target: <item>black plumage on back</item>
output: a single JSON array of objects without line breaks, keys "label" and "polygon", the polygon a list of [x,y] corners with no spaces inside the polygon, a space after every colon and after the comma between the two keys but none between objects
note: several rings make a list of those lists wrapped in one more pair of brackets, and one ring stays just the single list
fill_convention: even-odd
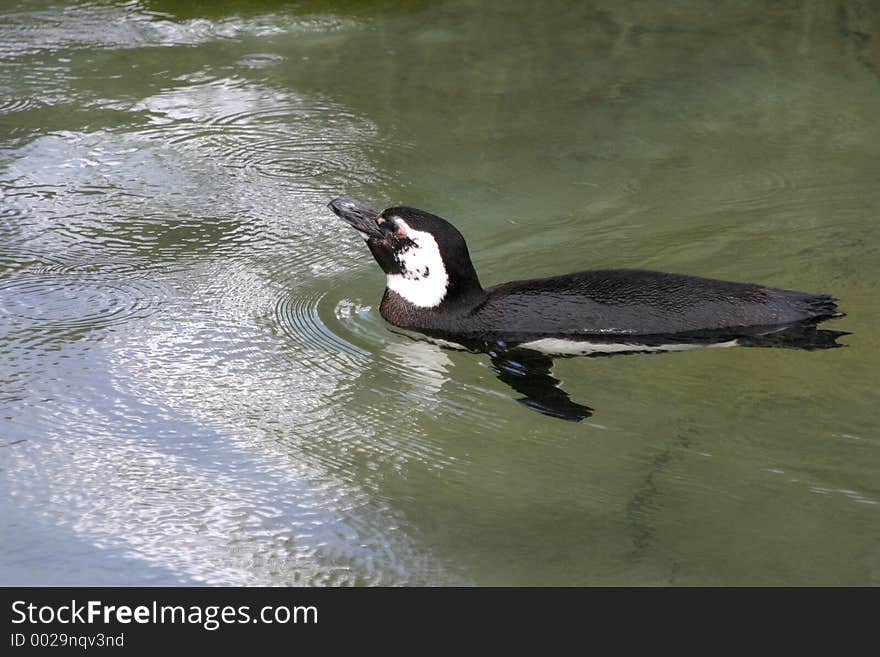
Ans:
[{"label": "black plumage on back", "polygon": [[594,270],[547,278],[510,282],[488,289],[485,303],[477,309],[474,318],[480,324],[500,329],[513,326],[526,332],[566,335],[592,334],[605,335],[672,335],[703,330],[710,331],[821,320],[837,314],[837,307],[831,297],[740,283],[682,275],[640,270]]},{"label": "black plumage on back", "polygon": [[[541,404],[531,398],[538,388],[546,392],[544,413],[581,420],[589,410],[568,400],[549,373],[552,362],[546,356],[579,354],[570,345],[608,352],[660,350],[698,345],[729,344],[825,349],[842,346],[835,341],[846,332],[816,329],[816,323],[841,315],[833,297],[759,285],[635,269],[589,270],[544,278],[514,281],[483,289],[472,264],[464,238],[457,229],[441,217],[401,205],[378,213],[352,201],[338,198],[330,203],[331,209],[359,231],[388,278],[380,309],[382,316],[393,325],[491,354],[498,376],[518,390],[531,391],[528,405],[541,411]],[[530,371],[538,377],[539,384],[524,378]]]}]

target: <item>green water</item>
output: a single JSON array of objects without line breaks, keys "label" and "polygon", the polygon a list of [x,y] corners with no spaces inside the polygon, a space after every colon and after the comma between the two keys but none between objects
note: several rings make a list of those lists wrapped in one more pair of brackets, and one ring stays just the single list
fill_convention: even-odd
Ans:
[{"label": "green water", "polygon": [[[82,2],[32,0],[0,5],[0,563],[2,584],[536,584],[827,584],[880,584],[880,339],[880,8],[872,2],[260,2]],[[493,375],[486,356],[448,351],[392,333],[377,313],[384,278],[360,240],[324,206],[342,194],[378,207],[401,203],[428,209],[453,221],[464,234],[483,284],[595,268],[642,267],[833,294],[848,316],[827,326],[850,332],[844,350],[741,349],[558,360],[555,372],[572,398],[595,412],[577,425],[532,413]]]}]

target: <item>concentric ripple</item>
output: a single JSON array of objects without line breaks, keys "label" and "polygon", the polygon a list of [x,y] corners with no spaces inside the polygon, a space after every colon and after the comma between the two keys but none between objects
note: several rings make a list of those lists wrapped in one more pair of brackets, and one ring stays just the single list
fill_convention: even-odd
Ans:
[{"label": "concentric ripple", "polygon": [[99,272],[97,268],[85,271],[58,262],[49,264],[37,264],[20,270],[0,281],[0,326],[5,325],[8,330],[47,333],[80,333],[86,331],[96,331],[127,322],[145,319],[154,313],[162,302],[164,294],[160,286],[145,278],[133,278],[120,273]]},{"label": "concentric ripple", "polygon": [[290,293],[277,299],[274,310],[275,320],[285,334],[294,341],[309,347],[334,354],[342,354],[356,358],[368,357],[368,353],[333,333],[321,319],[318,310],[325,293],[314,293],[306,296]]},{"label": "concentric ripple", "polygon": [[[305,98],[259,86],[237,77],[204,80],[197,76],[182,82],[189,83],[142,100],[134,109],[147,112],[150,125],[141,132],[145,138],[209,153],[223,166],[271,180],[276,189],[278,185],[296,189],[297,195],[312,193],[323,198],[332,189],[359,183],[375,182],[376,173],[364,151],[364,144],[369,142],[372,152],[386,148],[372,123],[341,106],[322,98]],[[316,179],[324,182],[321,189],[314,189]]]},{"label": "concentric ripple", "polygon": [[336,302],[333,312],[336,321],[361,342],[374,347],[380,346],[387,341],[387,330],[376,309],[372,306],[364,304],[358,301],[346,298],[342,298]]},{"label": "concentric ripple", "polygon": [[0,250],[0,276],[6,275],[24,270],[35,271],[63,271],[71,266],[58,256],[41,253],[33,249],[24,248],[19,246],[3,246]]},{"label": "concentric ripple", "polygon": [[[391,397],[402,396],[414,402],[419,411],[413,415],[426,414],[440,418],[450,413],[465,419],[474,427],[493,427],[503,423],[503,419],[487,407],[487,402],[496,402],[499,397],[506,399],[510,395],[495,391],[498,386],[494,382],[487,386],[464,383],[453,371],[458,360],[468,367],[480,368],[481,356],[473,354],[458,354],[418,337],[394,331],[380,316],[377,308],[347,297],[337,299],[334,307],[332,329],[358,345],[370,355],[383,381],[378,388],[383,395]],[[390,438],[386,438],[395,449],[427,464],[443,467],[451,465],[433,443],[412,438],[405,446]],[[377,423],[383,411],[375,408]]]}]

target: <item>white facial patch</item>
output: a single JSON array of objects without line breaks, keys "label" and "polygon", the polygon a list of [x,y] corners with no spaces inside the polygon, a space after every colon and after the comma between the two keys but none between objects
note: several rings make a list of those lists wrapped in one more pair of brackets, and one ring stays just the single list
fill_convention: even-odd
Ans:
[{"label": "white facial patch", "polygon": [[437,242],[430,233],[411,229],[402,219],[396,218],[396,225],[412,243],[395,254],[401,273],[387,275],[387,287],[398,294],[411,304],[421,308],[432,308],[438,306],[444,299],[448,288],[449,280]]}]

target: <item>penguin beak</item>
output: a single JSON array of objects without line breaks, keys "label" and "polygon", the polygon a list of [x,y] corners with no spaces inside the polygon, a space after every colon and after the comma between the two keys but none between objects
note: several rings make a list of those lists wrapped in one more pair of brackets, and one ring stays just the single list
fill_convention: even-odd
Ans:
[{"label": "penguin beak", "polygon": [[329,203],[328,207],[338,216],[347,222],[361,234],[365,239],[376,238],[382,239],[385,234],[377,223],[379,213],[350,199],[336,198]]}]

